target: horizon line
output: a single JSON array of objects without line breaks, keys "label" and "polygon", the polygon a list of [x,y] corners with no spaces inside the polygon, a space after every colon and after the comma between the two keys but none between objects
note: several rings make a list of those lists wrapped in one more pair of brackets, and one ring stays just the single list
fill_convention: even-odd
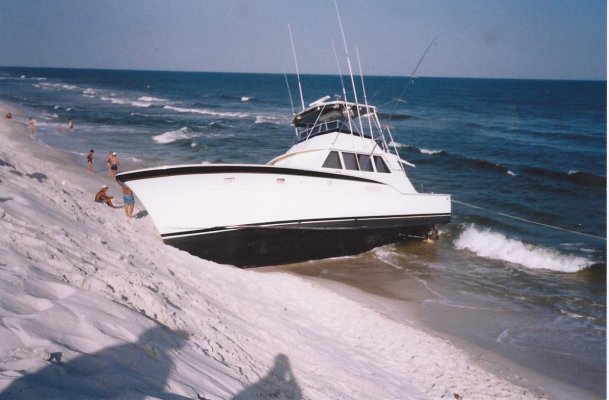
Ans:
[{"label": "horizon line", "polygon": [[[230,74],[274,75],[296,75],[296,72],[252,72],[220,71],[197,71],[193,70],[151,69],[110,68],[94,67],[62,67],[50,66],[52,67],[30,66],[0,65],[0,69],[6,69],[10,68],[17,69],[43,69],[66,70],[108,71],[145,72],[189,73]],[[417,76],[382,74],[364,74],[365,77],[380,77],[389,78],[387,77],[414,79],[426,78],[437,79],[470,79],[493,80],[527,80],[550,81],[568,81],[591,82],[607,82],[607,76],[603,79],[585,78],[546,78],[512,77],[485,77],[451,76],[427,76],[425,75]],[[338,74],[332,73],[301,73],[300,76],[339,76]]]}]

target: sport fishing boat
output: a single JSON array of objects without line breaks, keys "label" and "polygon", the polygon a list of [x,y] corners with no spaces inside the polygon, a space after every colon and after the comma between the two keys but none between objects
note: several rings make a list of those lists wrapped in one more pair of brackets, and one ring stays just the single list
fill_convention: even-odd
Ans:
[{"label": "sport fishing boat", "polygon": [[357,254],[385,244],[426,237],[451,219],[451,202],[449,194],[417,193],[406,174],[405,165],[413,165],[400,158],[388,127],[381,125],[375,106],[326,97],[314,102],[293,116],[292,125],[295,130],[295,143],[286,153],[271,160],[266,165],[232,164],[175,165],[118,173],[117,180],[131,188],[147,210],[164,242],[202,258],[243,267],[270,265]]}]

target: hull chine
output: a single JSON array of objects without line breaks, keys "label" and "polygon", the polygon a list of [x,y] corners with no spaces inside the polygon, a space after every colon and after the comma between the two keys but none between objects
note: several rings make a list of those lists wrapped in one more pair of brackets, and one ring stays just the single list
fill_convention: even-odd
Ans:
[{"label": "hull chine", "polygon": [[162,235],[165,243],[204,259],[240,267],[251,267],[284,264],[331,257],[355,255],[386,244],[406,241],[410,239],[424,237],[436,226],[450,222],[450,214],[433,215],[354,218],[350,219],[305,221],[293,221],[286,223],[272,223],[256,225],[226,227],[209,230],[193,231]]}]

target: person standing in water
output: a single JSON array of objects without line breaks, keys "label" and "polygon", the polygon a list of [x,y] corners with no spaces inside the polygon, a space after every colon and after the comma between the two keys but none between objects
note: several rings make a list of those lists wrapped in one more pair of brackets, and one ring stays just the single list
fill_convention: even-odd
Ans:
[{"label": "person standing in water", "polygon": [[94,150],[92,149],[90,149],[89,154],[88,152],[87,157],[88,171],[92,173],[94,172],[93,162]]},{"label": "person standing in water", "polygon": [[107,165],[109,176],[112,176],[111,165],[111,163],[112,151],[110,151],[107,156]]},{"label": "person standing in water", "polygon": [[29,120],[28,124],[29,124],[33,137],[34,136],[36,135],[36,122],[34,118],[32,117],[30,117]]},{"label": "person standing in water", "polygon": [[112,152],[109,159],[110,165],[110,170],[111,176],[114,180],[115,179],[120,163],[116,152]]}]

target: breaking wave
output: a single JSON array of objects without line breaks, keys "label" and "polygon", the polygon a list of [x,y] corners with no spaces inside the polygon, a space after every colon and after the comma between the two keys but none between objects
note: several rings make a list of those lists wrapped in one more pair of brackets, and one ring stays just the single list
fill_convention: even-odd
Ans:
[{"label": "breaking wave", "polygon": [[95,97],[96,93],[96,90],[91,88],[86,88],[82,93],[83,96],[88,97]]},{"label": "breaking wave", "polygon": [[154,141],[160,144],[167,144],[175,142],[181,140],[191,139],[200,135],[194,132],[188,127],[183,127],[177,130],[166,132],[162,134],[151,137]]},{"label": "breaking wave", "polygon": [[112,104],[127,105],[135,106],[136,107],[147,108],[152,106],[152,104],[147,102],[135,101],[127,99],[119,98],[115,97],[101,96],[100,99],[104,101],[108,101],[112,103]]},{"label": "breaking wave", "polygon": [[422,148],[418,150],[420,151],[420,153],[424,154],[433,155],[442,153],[442,150],[431,150]]},{"label": "breaking wave", "polygon": [[74,85],[56,83],[52,83],[46,82],[42,81],[44,82],[33,84],[34,87],[49,90],[70,90],[70,91],[79,89],[78,86]]},{"label": "breaking wave", "polygon": [[194,108],[188,108],[178,107],[166,105],[162,108],[182,113],[192,113],[197,114],[214,116],[228,118],[244,118],[248,116],[248,113],[232,112],[223,112],[213,111],[208,109]]},{"label": "breaking wave", "polygon": [[530,269],[546,269],[559,272],[572,273],[583,270],[593,265],[592,261],[586,258],[562,253],[556,250],[529,244],[510,238],[489,229],[481,229],[472,224],[466,227],[459,237],[455,240],[454,244],[457,249],[473,251],[477,256],[519,264]]},{"label": "breaking wave", "polygon": [[148,96],[142,96],[138,98],[138,100],[146,102],[165,102],[169,101],[167,99],[159,98]]},{"label": "breaking wave", "polygon": [[257,115],[255,120],[255,124],[268,124],[283,125],[285,122],[285,118],[280,116],[264,115]]}]

